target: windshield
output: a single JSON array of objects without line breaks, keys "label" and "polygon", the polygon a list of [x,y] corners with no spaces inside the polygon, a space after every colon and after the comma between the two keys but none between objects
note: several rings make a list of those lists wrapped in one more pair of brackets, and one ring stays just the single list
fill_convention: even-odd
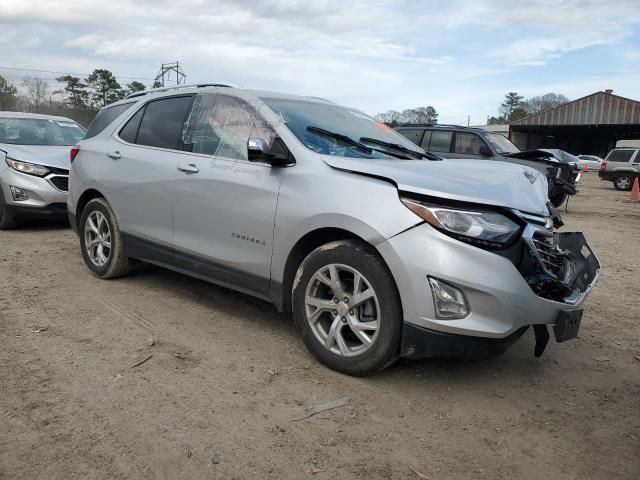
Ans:
[{"label": "windshield", "polygon": [[503,135],[499,134],[492,133],[488,133],[484,135],[485,139],[489,142],[498,154],[516,153],[520,151],[510,140]]},{"label": "windshield", "polygon": [[[349,157],[366,158],[389,158],[390,155],[375,149],[385,149],[385,147],[375,141],[396,145],[417,152],[423,153],[417,146],[384,124],[377,122],[366,114],[356,110],[332,104],[294,99],[261,98],[267,105],[282,117],[286,125],[299,140],[308,148],[320,154]],[[374,149],[363,148],[363,144]]]},{"label": "windshield", "polygon": [[84,129],[74,122],[70,120],[65,120],[21,118],[0,117],[0,143],[20,145],[47,146],[69,146],[74,145],[84,137]]}]

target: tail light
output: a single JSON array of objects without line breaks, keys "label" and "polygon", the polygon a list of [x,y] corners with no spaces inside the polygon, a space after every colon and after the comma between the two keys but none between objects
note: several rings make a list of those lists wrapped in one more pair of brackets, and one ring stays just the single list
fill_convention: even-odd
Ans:
[{"label": "tail light", "polygon": [[70,161],[72,164],[75,159],[80,150],[78,146],[75,146],[71,148],[70,153]]},{"label": "tail light", "polygon": [[602,162],[600,167],[600,171],[601,170],[603,171],[607,169],[607,162]]}]

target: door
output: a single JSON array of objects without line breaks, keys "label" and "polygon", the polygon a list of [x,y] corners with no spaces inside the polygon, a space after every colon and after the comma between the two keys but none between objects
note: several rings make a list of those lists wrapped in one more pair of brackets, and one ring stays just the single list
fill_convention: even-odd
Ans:
[{"label": "door", "polygon": [[167,97],[149,102],[136,112],[109,141],[108,152],[109,159],[102,180],[108,199],[114,208],[122,230],[126,234],[169,246],[172,241],[173,233],[171,195],[171,185],[176,179],[179,151],[182,147],[181,136],[185,118],[189,110],[194,96]]},{"label": "door", "polygon": [[275,132],[250,105],[238,98],[229,95],[206,93],[196,97],[184,139],[191,151],[179,166],[178,177],[173,186],[174,224],[174,243],[178,259],[182,258],[185,268],[224,284],[262,296],[268,295],[274,224],[278,193],[285,168],[272,167],[266,163],[249,162],[247,152],[248,138],[262,139],[270,148],[276,136]]}]

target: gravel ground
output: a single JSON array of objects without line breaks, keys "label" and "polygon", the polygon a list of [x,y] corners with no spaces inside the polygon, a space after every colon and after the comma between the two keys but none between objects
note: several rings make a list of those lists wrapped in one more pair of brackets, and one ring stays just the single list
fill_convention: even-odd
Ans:
[{"label": "gravel ground", "polygon": [[[640,479],[640,256],[640,204],[625,203],[626,196],[589,172],[582,192],[570,202],[564,231],[584,230],[605,268],[587,303],[579,338],[561,345],[551,341],[543,358],[533,357],[533,336],[530,331],[503,356],[483,362],[403,361],[372,378],[358,379],[335,374],[313,360],[295,334],[292,323],[267,303],[155,267],[143,266],[132,275],[116,281],[102,281],[92,276],[80,257],[77,237],[63,225],[30,226],[0,235],[0,478],[30,479],[205,479],[395,478],[464,479],[491,478],[566,479]],[[349,396],[350,404],[295,422],[309,407]]]}]

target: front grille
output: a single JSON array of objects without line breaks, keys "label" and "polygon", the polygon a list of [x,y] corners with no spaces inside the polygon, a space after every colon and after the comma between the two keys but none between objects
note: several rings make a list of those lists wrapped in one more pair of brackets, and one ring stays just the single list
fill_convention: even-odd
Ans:
[{"label": "front grille", "polygon": [[68,176],[60,175],[56,175],[49,177],[49,180],[52,185],[56,188],[61,191],[67,192],[68,190]]},{"label": "front grille", "polygon": [[529,245],[532,250],[534,255],[543,271],[553,278],[561,281],[564,277],[565,271],[566,257],[562,251],[553,242],[553,236],[544,235],[539,229],[533,235]]}]

